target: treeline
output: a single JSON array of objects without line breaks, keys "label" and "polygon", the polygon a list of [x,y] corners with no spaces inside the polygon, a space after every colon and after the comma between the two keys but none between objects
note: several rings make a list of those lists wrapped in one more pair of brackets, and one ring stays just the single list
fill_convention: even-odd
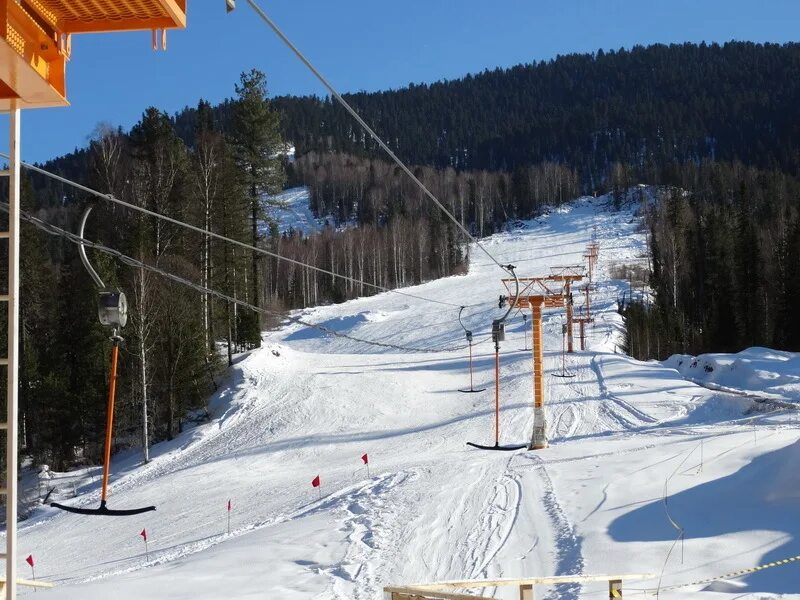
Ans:
[{"label": "treeline", "polygon": [[275,240],[274,248],[280,255],[340,274],[350,280],[307,269],[270,257],[266,283],[272,295],[283,307],[302,307],[333,302],[338,302],[379,292],[379,287],[389,289],[417,284],[429,280],[465,272],[468,255],[464,244],[452,223],[439,216],[418,216],[414,217],[396,216],[384,225],[368,224],[339,231],[329,228],[319,234],[306,237],[298,233],[285,235]]},{"label": "treeline", "polygon": [[795,309],[800,294],[800,179],[780,172],[760,170],[737,163],[702,162],[698,165],[686,164],[665,169],[662,180],[673,186],[663,199],[651,208],[647,217],[652,260],[651,286],[654,291],[654,302],[630,304],[624,312],[628,331],[628,349],[636,358],[664,358],[674,353],[735,352],[756,345],[795,351],[800,350],[800,313]]},{"label": "treeline", "polygon": [[[354,222],[379,226],[401,217],[415,221],[421,219],[428,221],[440,218],[440,211],[413,181],[398,167],[382,160],[357,157],[343,154],[310,152],[299,157],[289,168],[290,182],[309,187],[311,194],[311,207],[318,217],[332,216],[338,223]],[[581,188],[579,176],[575,169],[553,163],[545,163],[518,169],[512,172],[458,171],[450,167],[443,169],[422,166],[414,168],[414,174],[444,205],[463,226],[482,236],[495,232],[510,220],[538,215],[544,206],[561,204],[580,195]]]},{"label": "treeline", "polygon": [[[263,196],[281,189],[284,177],[277,115],[267,99],[264,75],[255,71],[242,75],[237,91],[234,117],[227,135],[219,130],[209,103],[200,102],[192,146],[187,146],[175,133],[171,118],[155,108],[149,108],[128,134],[101,125],[71,175],[78,181],[134,205],[252,245],[268,245],[262,236]],[[59,469],[78,463],[98,461],[103,442],[111,331],[98,324],[97,291],[79,259],[76,245],[24,224],[22,246],[20,410],[25,454]],[[260,345],[261,322],[255,312],[165,279],[145,269],[125,266],[107,255],[89,249],[90,256],[106,286],[123,290],[127,295],[130,311],[122,352],[116,416],[117,447],[140,446],[146,462],[151,443],[178,435],[187,419],[203,418],[205,402],[214,388],[223,355]],[[75,233],[84,207],[95,203],[85,235],[142,262],[257,307],[269,306],[270,300],[264,289],[266,267],[257,254],[90,196],[37,175],[25,180],[22,202],[26,210],[59,227]]]}]

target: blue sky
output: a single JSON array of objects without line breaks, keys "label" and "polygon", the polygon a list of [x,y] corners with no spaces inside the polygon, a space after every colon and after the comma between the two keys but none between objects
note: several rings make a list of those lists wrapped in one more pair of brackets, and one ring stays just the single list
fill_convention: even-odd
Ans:
[{"label": "blue sky", "polygon": [[[782,42],[800,39],[800,3],[796,0],[427,0],[384,1],[380,0],[257,0],[340,91],[376,90],[457,77],[490,68],[552,58],[556,55],[660,42],[749,40]],[[238,10],[226,16],[223,0],[189,0],[189,29],[170,32],[167,52],[152,52],[149,33],[75,36],[68,76],[69,108],[31,110],[23,113],[23,157],[30,161],[42,161],[85,145],[96,124],[103,121],[129,128],[151,104],[172,113],[203,98],[216,102],[231,96],[239,73],[255,66],[267,73],[271,94],[323,94],[323,89],[258,19],[244,0],[238,0]],[[0,147],[7,148],[6,117],[0,117]]]}]

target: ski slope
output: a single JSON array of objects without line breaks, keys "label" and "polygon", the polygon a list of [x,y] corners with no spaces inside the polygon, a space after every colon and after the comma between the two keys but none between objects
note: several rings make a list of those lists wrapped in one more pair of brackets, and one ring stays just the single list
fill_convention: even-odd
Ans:
[{"label": "ski slope", "polygon": [[[41,598],[122,599],[257,598],[380,599],[382,586],[442,580],[617,572],[655,574],[656,578],[627,585],[629,590],[655,587],[677,585],[800,554],[800,447],[796,413],[755,404],[752,398],[696,385],[669,364],[638,362],[616,353],[623,337],[615,302],[627,283],[609,279],[613,265],[640,260],[647,247],[631,209],[611,212],[602,198],[584,198],[521,227],[486,239],[485,246],[498,260],[515,263],[521,276],[547,274],[550,266],[579,263],[594,232],[600,249],[588,350],[566,358],[571,378],[551,377],[561,370],[561,317],[555,310],[545,313],[546,400],[551,447],[543,451],[487,452],[468,447],[464,442],[494,443],[493,350],[488,336],[504,274],[480,250],[472,249],[469,273],[404,290],[420,296],[472,306],[463,312],[465,324],[475,332],[475,383],[484,393],[459,394],[469,383],[465,350],[440,350],[463,345],[458,310],[391,293],[300,312],[305,319],[355,337],[430,350],[426,353],[396,352],[294,325],[264,334],[264,348],[240,357],[211,403],[212,421],[154,448],[152,463],[140,467],[132,453],[116,457],[109,502],[116,508],[157,504],[157,513],[118,519],[77,516],[42,506],[20,528],[20,573],[26,573],[25,555],[35,554],[38,577],[59,585]],[[528,443],[532,428],[531,359],[522,315],[514,315],[501,350],[501,442]],[[800,597],[800,564],[794,563],[738,579],[661,592],[670,597],[710,599]],[[565,585],[545,591],[552,598],[606,598],[603,585]],[[97,505],[97,483],[86,483],[74,504]],[[483,593],[498,598],[519,598],[513,588],[489,588]],[[683,545],[665,510],[665,489],[670,518],[684,530]],[[231,533],[226,534],[227,499],[232,500]],[[138,534],[145,527],[150,539],[148,556]],[[321,495],[309,482],[321,475]],[[369,476],[359,457],[369,453]]]},{"label": "ski slope", "polygon": [[280,233],[297,232],[306,236],[323,230],[328,222],[333,223],[333,219],[319,219],[312,212],[310,206],[310,193],[308,188],[301,187],[287,189],[278,194],[264,197],[265,208],[268,216],[276,223]]}]

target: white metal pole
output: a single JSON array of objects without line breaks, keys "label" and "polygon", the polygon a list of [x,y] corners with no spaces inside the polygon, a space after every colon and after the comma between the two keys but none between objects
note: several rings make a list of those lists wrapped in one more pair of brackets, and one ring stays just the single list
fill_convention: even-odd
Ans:
[{"label": "white metal pole", "polygon": [[18,434],[18,328],[19,306],[19,257],[20,173],[20,109],[15,106],[10,112],[10,128],[9,203],[8,220],[9,224],[8,253],[9,266],[8,299],[7,397],[7,446],[6,459],[7,463],[6,482],[7,491],[6,500],[6,600],[16,599],[17,579],[16,548],[17,544],[17,458]]}]

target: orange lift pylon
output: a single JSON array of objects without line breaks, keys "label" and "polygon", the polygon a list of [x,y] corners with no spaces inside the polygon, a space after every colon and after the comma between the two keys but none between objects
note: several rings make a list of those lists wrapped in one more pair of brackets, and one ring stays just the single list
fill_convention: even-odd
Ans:
[{"label": "orange lift pylon", "polygon": [[566,300],[563,287],[557,287],[546,277],[519,278],[519,283],[525,285],[516,297],[512,295],[510,285],[516,281],[512,279],[502,280],[509,293],[510,308],[529,308],[531,312],[533,383],[534,424],[529,449],[542,449],[548,446],[545,407],[545,398],[543,380],[543,340],[542,313],[545,308],[562,308]]},{"label": "orange lift pylon", "polygon": [[0,359],[0,364],[7,369],[7,413],[5,423],[0,423],[0,429],[6,429],[5,484],[0,490],[6,497],[6,551],[2,557],[6,561],[4,596],[7,600],[14,600],[17,594],[18,416],[18,381],[19,281],[20,167],[21,109],[67,106],[66,65],[71,53],[71,38],[72,34],[140,30],[151,31],[154,48],[160,36],[161,48],[165,48],[166,30],[186,27],[186,0],[0,0],[0,111],[10,115],[9,140],[9,166],[0,175],[8,178],[8,231],[0,233],[0,239],[8,239],[8,293],[0,297],[8,306],[7,329],[8,333],[7,356]]},{"label": "orange lift pylon", "polygon": [[579,330],[580,348],[583,352],[586,348],[585,338],[586,340],[586,334],[585,330],[586,324],[593,323],[594,319],[591,312],[591,291],[595,290],[591,284],[587,284],[582,289],[584,296],[584,305],[579,308],[579,316],[574,320],[579,323]]},{"label": "orange lift pylon", "polygon": [[569,265],[567,266],[551,267],[551,275],[546,279],[549,281],[563,283],[564,294],[566,301],[566,323],[567,353],[574,353],[574,299],[572,289],[572,284],[581,281],[585,276],[584,266],[580,265]]},{"label": "orange lift pylon", "polygon": [[588,277],[590,284],[593,280],[594,271],[599,255],[599,244],[597,241],[593,241],[587,245],[587,249],[583,256],[587,259],[588,269]]}]

